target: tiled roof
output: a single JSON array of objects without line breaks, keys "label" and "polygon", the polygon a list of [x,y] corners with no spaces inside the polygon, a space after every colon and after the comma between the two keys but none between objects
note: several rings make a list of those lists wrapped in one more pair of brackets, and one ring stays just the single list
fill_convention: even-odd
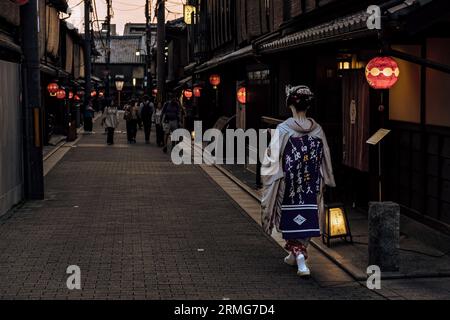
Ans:
[{"label": "tiled roof", "polygon": [[273,41],[261,44],[258,48],[261,51],[270,51],[280,49],[282,49],[323,40],[359,31],[370,31],[367,27],[366,23],[369,15],[366,11],[361,11],[354,14],[339,18],[329,22],[285,36]]},{"label": "tiled roof", "polygon": [[[367,26],[367,20],[370,15],[365,11],[360,11],[355,13],[321,24],[311,28],[299,31],[272,41],[261,44],[256,48],[262,53],[287,49],[298,46],[316,43],[316,42],[331,41],[344,38],[348,36],[350,37],[356,34],[364,34],[376,32],[376,30],[370,30]],[[380,7],[382,11],[383,17],[390,18],[397,16],[407,15],[411,12],[420,10],[425,6],[433,2],[436,3],[436,0],[399,0],[395,1],[385,1]]]},{"label": "tiled roof", "polygon": [[234,51],[223,55],[221,56],[217,56],[206,62],[202,64],[197,67],[196,72],[202,72],[220,65],[240,59],[250,56],[253,54],[253,48],[251,44],[236,51]]},{"label": "tiled roof", "polygon": [[[145,62],[145,37],[139,36],[116,36],[111,38],[111,64],[141,64]],[[101,39],[96,39],[95,44],[97,49],[101,55],[95,59],[94,63],[106,63],[106,51],[103,44],[104,43],[106,46],[106,41],[104,38],[102,43]],[[141,54],[139,56],[135,55],[137,50],[140,50]]]}]

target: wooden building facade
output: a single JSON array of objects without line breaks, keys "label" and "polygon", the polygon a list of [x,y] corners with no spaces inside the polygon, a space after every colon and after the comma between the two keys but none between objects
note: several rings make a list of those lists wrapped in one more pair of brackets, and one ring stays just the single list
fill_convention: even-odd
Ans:
[{"label": "wooden building facade", "polygon": [[[222,0],[200,1],[191,0],[189,4],[197,6],[196,24],[188,26],[189,60],[185,70],[194,78],[193,82],[204,85],[201,98],[194,100],[199,109],[198,117],[211,127],[219,117],[236,117],[236,127],[249,128],[262,128],[275,125],[290,115],[285,105],[284,87],[288,84],[306,84],[316,93],[316,104],[309,114],[320,122],[326,131],[331,148],[338,186],[337,197],[349,205],[367,207],[369,201],[378,200],[378,159],[377,150],[368,146],[365,141],[380,128],[390,129],[391,133],[383,143],[382,163],[383,199],[398,202],[404,213],[437,228],[449,230],[450,213],[450,112],[448,108],[450,85],[449,64],[450,29],[449,2],[440,0],[406,2],[402,1],[304,0],[284,0],[232,1]],[[365,78],[365,67],[369,60],[381,54],[393,57],[401,69],[400,80],[394,88],[380,92],[369,87]],[[378,5],[382,13],[380,30],[369,28],[367,22],[370,16],[366,9],[371,5]],[[236,102],[236,90],[243,85],[247,87],[247,102],[244,107]],[[211,74],[220,75],[222,81],[216,93],[208,81]],[[356,119],[351,117],[350,107],[356,109]]]}]

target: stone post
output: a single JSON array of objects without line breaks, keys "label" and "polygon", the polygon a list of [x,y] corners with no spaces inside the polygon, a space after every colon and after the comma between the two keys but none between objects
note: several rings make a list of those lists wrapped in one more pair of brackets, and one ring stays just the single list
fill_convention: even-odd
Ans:
[{"label": "stone post", "polygon": [[369,205],[369,244],[368,248],[369,252],[369,265],[374,265],[379,266],[382,272],[395,272],[399,271],[399,249],[400,227],[400,207],[398,204],[391,202],[371,202]]}]

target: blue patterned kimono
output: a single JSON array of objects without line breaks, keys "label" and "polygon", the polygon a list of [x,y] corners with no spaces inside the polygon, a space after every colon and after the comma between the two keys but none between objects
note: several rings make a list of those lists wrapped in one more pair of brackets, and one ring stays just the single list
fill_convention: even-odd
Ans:
[{"label": "blue patterned kimono", "polygon": [[322,178],[320,171],[323,155],[323,140],[307,135],[300,137],[291,137],[288,142],[284,151],[283,158],[283,168],[285,179],[285,192],[283,202],[281,208],[281,214],[280,229],[285,240],[302,239],[320,236],[319,215],[317,196],[320,191],[321,180]]}]

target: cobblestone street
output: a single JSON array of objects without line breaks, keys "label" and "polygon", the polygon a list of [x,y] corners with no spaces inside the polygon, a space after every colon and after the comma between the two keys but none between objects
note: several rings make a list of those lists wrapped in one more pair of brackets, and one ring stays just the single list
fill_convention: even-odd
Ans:
[{"label": "cobblestone street", "polygon": [[[0,298],[7,299],[223,299],[371,299],[381,297],[352,280],[316,252],[312,257],[313,279],[300,279],[292,268],[281,262],[285,252],[215,184],[200,167],[192,166],[174,166],[168,157],[153,145],[144,145],[141,131],[137,145],[127,145],[125,134],[116,134],[116,143],[113,148],[105,145],[101,128],[96,128],[97,134],[84,136],[46,176],[46,200],[41,202],[29,202],[0,219]],[[81,269],[82,290],[69,291],[66,286],[66,270],[69,265],[78,265]],[[320,262],[329,269],[315,267]]]}]

